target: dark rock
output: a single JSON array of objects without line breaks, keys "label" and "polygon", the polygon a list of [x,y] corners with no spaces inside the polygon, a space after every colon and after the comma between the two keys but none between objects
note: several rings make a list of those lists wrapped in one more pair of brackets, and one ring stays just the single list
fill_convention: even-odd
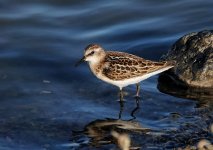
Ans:
[{"label": "dark rock", "polygon": [[166,72],[160,76],[167,74],[171,75],[175,83],[183,85],[187,87],[209,88],[213,88],[213,30],[209,30],[211,31],[204,31],[191,33],[186,35],[181,38],[173,45],[171,50],[169,51],[167,55],[163,57],[163,59],[168,60],[175,60],[176,64],[172,72]]}]

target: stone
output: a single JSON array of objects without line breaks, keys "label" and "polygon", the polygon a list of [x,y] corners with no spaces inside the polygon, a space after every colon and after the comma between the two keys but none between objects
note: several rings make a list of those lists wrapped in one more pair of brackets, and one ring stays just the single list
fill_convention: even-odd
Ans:
[{"label": "stone", "polygon": [[186,86],[186,87],[207,88],[213,88],[213,30],[205,30],[207,31],[195,32],[186,35],[181,38],[174,44],[169,52],[164,56],[163,57],[164,60],[175,60],[176,62],[175,66],[172,71],[166,72],[160,75],[160,77],[163,76],[170,74],[169,75],[173,80],[176,84],[180,84]]}]

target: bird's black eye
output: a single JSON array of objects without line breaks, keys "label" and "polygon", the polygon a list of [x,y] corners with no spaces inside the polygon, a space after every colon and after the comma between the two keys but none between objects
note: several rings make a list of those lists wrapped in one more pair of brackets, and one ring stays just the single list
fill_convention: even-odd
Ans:
[{"label": "bird's black eye", "polygon": [[88,55],[93,55],[94,53],[94,51],[93,51]]}]

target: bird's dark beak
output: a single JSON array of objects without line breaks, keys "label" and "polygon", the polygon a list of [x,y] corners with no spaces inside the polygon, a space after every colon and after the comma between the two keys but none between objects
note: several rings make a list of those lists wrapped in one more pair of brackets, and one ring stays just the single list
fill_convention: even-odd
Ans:
[{"label": "bird's dark beak", "polygon": [[85,56],[84,56],[75,64],[75,68],[76,67],[81,63],[84,61],[85,61]]}]

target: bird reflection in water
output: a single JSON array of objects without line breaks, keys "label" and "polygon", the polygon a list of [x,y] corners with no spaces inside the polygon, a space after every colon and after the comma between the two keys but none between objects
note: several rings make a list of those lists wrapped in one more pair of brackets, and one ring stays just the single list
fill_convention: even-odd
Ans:
[{"label": "bird reflection in water", "polygon": [[130,115],[132,116],[132,119],[126,120],[122,120],[122,114],[124,106],[124,102],[120,102],[120,109],[118,117],[118,119],[113,119],[109,118],[101,120],[100,119],[93,121],[85,126],[84,130],[84,134],[86,134],[90,139],[89,143],[93,146],[98,147],[102,145],[111,144],[115,144],[122,150],[128,150],[139,149],[140,147],[133,145],[130,136],[131,133],[136,133],[145,134],[151,130],[147,128],[143,128],[141,124],[140,123],[136,121],[136,117],[135,114],[140,107],[139,106],[139,99],[136,99],[136,106],[132,111]]},{"label": "bird reflection in water", "polygon": [[[136,119],[136,118],[135,114],[140,107],[140,98],[137,97],[135,98],[136,106],[131,112],[132,119],[129,120],[132,120]],[[119,112],[118,119],[121,119],[122,117],[123,110],[124,106],[124,101],[119,101],[120,105],[120,111]]]}]

